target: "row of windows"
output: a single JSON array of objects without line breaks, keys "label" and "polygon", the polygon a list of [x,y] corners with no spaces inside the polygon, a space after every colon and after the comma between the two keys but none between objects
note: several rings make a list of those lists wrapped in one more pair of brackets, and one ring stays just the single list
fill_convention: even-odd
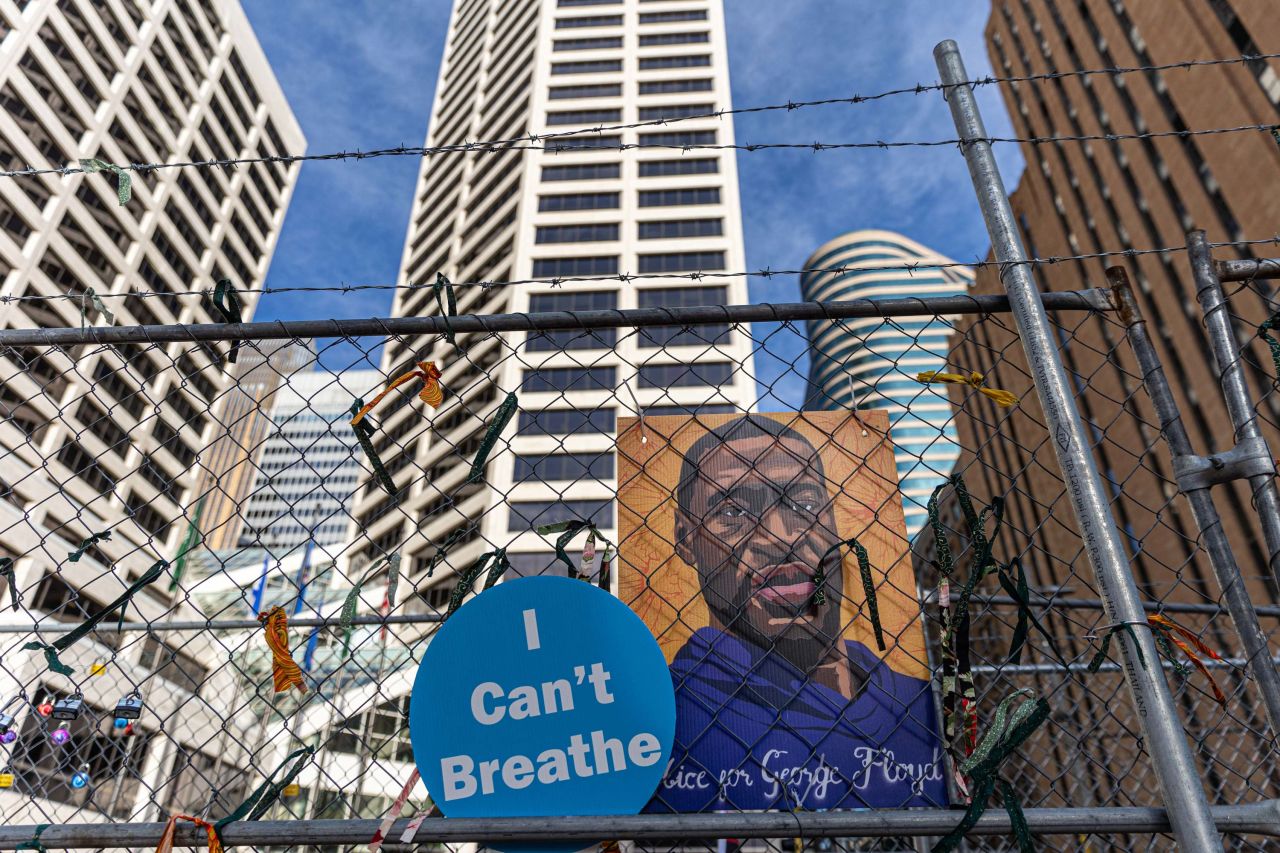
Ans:
[{"label": "row of windows", "polygon": [[[565,367],[526,370],[522,379],[522,390],[528,392],[557,392],[599,390],[613,390],[616,386],[616,369],[612,367]],[[730,383],[734,366],[728,362],[711,362],[709,363],[646,365],[639,368],[638,384],[642,388],[703,387],[717,387]]]},{"label": "row of windows", "polygon": [[515,460],[514,476],[515,482],[542,481],[576,481],[586,479],[605,480],[614,477],[614,458],[611,453],[591,454],[554,454],[530,456],[517,456]]},{"label": "row of windows", "polygon": [[[623,25],[623,14],[614,15],[594,15],[555,19],[555,29],[569,29],[618,26]],[[655,24],[690,21],[708,21],[708,15],[705,9],[697,10],[679,10],[639,14],[639,24]]]},{"label": "row of windows", "polygon": [[[687,206],[717,204],[721,203],[721,190],[716,187],[706,187],[639,191],[638,197],[639,207]],[[557,212],[587,210],[618,209],[620,205],[620,192],[593,192],[584,193],[545,195],[540,196],[538,210],[542,212]]]},{"label": "row of windows", "polygon": [[[622,96],[622,83],[606,83],[604,84],[592,84],[553,86],[549,90],[549,99],[554,100],[618,97]],[[713,90],[713,80],[709,78],[653,81],[638,82],[638,94],[643,95],[688,93],[689,92],[708,92]]]},{"label": "row of windows", "polygon": [[[557,126],[579,124],[592,124],[622,121],[622,111],[618,108],[600,108],[579,110],[551,111],[546,114],[546,125]],[[695,103],[642,107],[639,111],[639,121],[657,121],[665,119],[680,119],[714,114],[715,110],[714,104],[706,103]]]},{"label": "row of windows", "polygon": [[[715,145],[717,141],[717,132],[713,130],[699,131],[657,132],[639,133],[637,147],[665,147],[686,148],[696,146]],[[623,145],[621,136],[616,134],[596,134],[589,136],[567,136],[549,139],[544,150],[552,152],[620,149]]]},{"label": "row of windows", "polygon": [[[682,159],[642,161],[639,164],[639,177],[666,177],[699,174],[717,174],[719,162],[717,158],[680,158]],[[621,163],[591,163],[543,166],[541,177],[543,182],[560,181],[593,180],[613,179],[621,177]]]},{"label": "row of windows", "polygon": [[[642,240],[710,237],[723,235],[723,220],[718,218],[656,221],[643,221],[638,223],[638,238]],[[592,223],[575,225],[538,226],[535,240],[537,244],[554,244],[616,241],[620,239],[620,223]]]},{"label": "row of windows", "polygon": [[[623,44],[623,36],[610,36],[608,37],[591,37],[564,39],[556,39],[553,43],[553,50],[557,52],[621,48]],[[710,42],[709,32],[684,32],[680,33],[660,33],[639,35],[639,47],[666,46],[689,44],[701,44]]]},{"label": "row of windows", "polygon": [[[552,64],[552,75],[560,75],[621,72],[624,66],[621,59],[610,59],[608,60],[591,60],[556,62]],[[711,55],[685,55],[681,56],[646,57],[639,58],[639,70],[661,70],[678,68],[711,67]]]},{"label": "row of windows", "polygon": [[[699,251],[691,252],[641,254],[638,258],[640,274],[651,274],[725,270],[725,253],[721,251]],[[615,275],[619,269],[619,256],[587,256],[560,258],[539,258],[534,260],[533,276],[537,278],[555,278],[576,276]],[[589,228],[593,226],[572,226],[576,228]]]}]

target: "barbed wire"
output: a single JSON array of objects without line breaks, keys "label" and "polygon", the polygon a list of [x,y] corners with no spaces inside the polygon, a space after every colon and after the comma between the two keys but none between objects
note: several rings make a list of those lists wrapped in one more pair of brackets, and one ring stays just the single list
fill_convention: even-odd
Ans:
[{"label": "barbed wire", "polygon": [[[917,84],[872,94],[800,101],[710,111],[696,114],[538,134],[533,133],[497,140],[476,141],[434,146],[396,146],[363,151],[358,149],[307,155],[277,155],[168,162],[130,163],[119,168],[140,173],[176,168],[231,168],[259,163],[291,164],[296,162],[360,160],[396,156],[424,157],[450,153],[489,152],[511,150],[578,150],[537,143],[549,140],[580,138],[612,132],[662,126],[711,118],[834,105],[854,105],[906,94],[920,94],[947,89],[943,83]],[[1243,63],[1280,58],[1280,53],[1264,53],[1154,65],[1070,70],[1008,77],[988,76],[957,85],[977,86],[1054,80],[1102,75],[1120,75]],[[592,150],[627,150],[638,148],[689,150],[740,150],[797,149],[826,150],[949,146],[960,143],[958,139],[914,141],[883,141],[855,143],[780,143],[677,145],[622,143],[616,146],[592,146]],[[1271,131],[1276,125],[1257,124],[1214,129],[1066,137],[987,137],[985,142],[1038,144],[1053,141],[1108,141],[1165,136],[1195,136],[1247,131]],[[48,174],[67,175],[86,173],[86,169],[77,166],[0,170],[0,177],[14,178]]]},{"label": "barbed wire", "polygon": [[[473,281],[451,282],[453,288],[479,288],[485,290],[521,285],[540,284],[556,287],[572,283],[629,282],[651,280],[714,280],[730,278],[772,278],[778,276],[859,272],[893,273],[902,272],[909,274],[933,270],[998,268],[1018,265],[1043,266],[1113,257],[1131,257],[1187,251],[1185,245],[1160,248],[1134,249],[1035,258],[1002,264],[995,261],[925,263],[921,262],[882,266],[851,264],[793,269],[774,269],[767,267],[755,270],[735,271],[702,270],[680,273],[623,273],[604,275],[541,277],[501,281]],[[235,289],[237,294],[262,295],[277,293],[312,292],[412,291],[429,290],[436,285],[432,282],[393,284],[354,284],[249,288]],[[212,293],[212,288],[178,292],[131,290],[115,293],[97,293],[100,299],[133,297],[167,299],[203,297]],[[69,300],[83,303],[85,296],[79,293],[0,295],[0,304],[29,301]],[[1212,248],[1267,245],[1280,246],[1280,234],[1267,238],[1233,241],[1210,242]]]}]

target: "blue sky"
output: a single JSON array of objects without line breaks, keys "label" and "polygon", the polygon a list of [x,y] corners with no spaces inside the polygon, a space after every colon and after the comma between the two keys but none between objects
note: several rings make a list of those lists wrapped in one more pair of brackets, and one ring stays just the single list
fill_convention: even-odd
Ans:
[{"label": "blue sky", "polygon": [[[423,143],[450,6],[446,0],[344,0],[340,16],[328,0],[245,0],[244,6],[307,137],[309,153]],[[985,255],[988,243],[962,158],[956,148],[832,151],[764,151],[738,154],[748,268],[797,269],[815,248],[846,230],[875,227],[897,230],[963,262]],[[945,37],[959,40],[972,77],[991,73],[981,34],[991,6],[981,0],[726,0],[734,107],[864,94],[937,79],[931,47]],[[267,281],[270,287],[392,283],[396,277],[419,162],[411,157],[304,164]],[[918,140],[954,137],[948,110],[937,92],[851,106],[832,106],[740,116],[737,121],[738,142]],[[391,301],[390,291],[267,295],[256,313],[260,320],[387,316]],[[781,397],[764,408],[798,404],[802,393],[803,341],[774,337],[756,363],[759,376]],[[752,301],[797,301],[795,277],[751,280]],[[994,86],[978,90],[991,133],[1011,134],[1008,118]],[[1023,165],[1016,149],[1006,145],[998,152],[1011,190]],[[336,370],[351,363],[354,350],[343,348],[329,352],[325,365]],[[769,333],[758,325],[757,340]]]}]

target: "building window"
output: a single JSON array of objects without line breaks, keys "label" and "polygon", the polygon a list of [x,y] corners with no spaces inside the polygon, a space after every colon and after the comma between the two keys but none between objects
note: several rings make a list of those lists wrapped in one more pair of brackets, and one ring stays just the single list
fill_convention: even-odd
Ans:
[{"label": "building window", "polygon": [[713,91],[713,82],[711,78],[695,79],[670,80],[639,82],[639,93],[641,95],[666,94],[692,92]]},{"label": "building window", "polygon": [[643,388],[704,387],[718,387],[729,383],[733,365],[727,362],[720,363],[705,363],[658,365],[641,366],[639,376],[639,386]]},{"label": "building window", "polygon": [[686,33],[662,33],[641,35],[639,41],[639,47],[678,45],[685,44],[709,43],[709,32],[688,32]]},{"label": "building window", "polygon": [[639,120],[644,121],[651,121],[665,119],[687,118],[697,116],[705,116],[714,112],[714,104],[706,103],[696,103],[694,104],[666,105],[649,107],[641,107],[639,111]]},{"label": "building window", "polygon": [[708,19],[707,11],[703,9],[696,10],[682,10],[646,13],[640,13],[639,20],[641,24],[649,24],[685,21],[704,21]]},{"label": "building window", "polygon": [[[667,346],[706,345],[723,345],[728,343],[730,338],[730,327],[727,322],[693,326],[651,326],[638,329],[637,344],[642,350]],[[707,287],[659,288],[639,290],[638,295],[638,307],[643,308],[679,308],[723,305],[727,303],[727,288],[712,286]]]},{"label": "building window", "polygon": [[700,174],[715,174],[719,172],[717,158],[689,158],[687,159],[643,161],[639,162],[639,177],[658,177]]},{"label": "building window", "polygon": [[732,414],[739,410],[731,404],[712,404],[698,405],[694,404],[689,406],[670,405],[646,407],[643,412],[646,417],[655,417],[675,415],[692,416],[718,414]]},{"label": "building window", "polygon": [[616,419],[615,410],[609,408],[586,411],[577,409],[553,409],[536,412],[521,411],[518,424],[518,435],[547,435],[552,436],[599,433],[603,434],[612,433],[616,427]]},{"label": "building window", "polygon": [[717,132],[713,131],[697,131],[642,133],[639,138],[639,146],[646,147],[664,146],[677,147],[699,145],[711,145],[717,142]]},{"label": "building window", "polygon": [[621,48],[623,43],[622,37],[594,37],[590,38],[568,39],[558,39],[554,41],[553,50],[557,52],[565,51],[588,50],[616,48]]},{"label": "building window", "polygon": [[607,5],[620,5],[623,0],[558,0],[557,5],[562,8],[567,7],[577,7]]},{"label": "building window", "polygon": [[620,177],[620,163],[585,163],[581,164],[543,166],[541,176],[543,182],[609,179]]},{"label": "building window", "polygon": [[617,192],[604,192],[602,193],[591,193],[543,195],[539,198],[539,211],[548,212],[587,210],[606,209],[618,209],[621,195]]},{"label": "building window", "polygon": [[606,224],[592,224],[553,226],[541,226],[536,229],[536,243],[541,244],[615,241],[619,239],[619,226],[616,222]]},{"label": "building window", "polygon": [[707,252],[694,252],[651,254],[643,254],[639,256],[639,269],[641,274],[648,273],[688,272],[711,270],[723,270],[725,266],[725,253],[721,251],[711,251]]},{"label": "building window", "polygon": [[711,59],[709,55],[690,55],[686,56],[671,56],[640,58],[639,63],[639,71],[694,67],[711,67]]},{"label": "building window", "polygon": [[692,219],[639,222],[639,240],[659,239],[672,239],[717,236],[723,236],[723,220],[718,218],[710,219]]},{"label": "building window", "polygon": [[570,500],[553,502],[543,501],[514,502],[510,505],[509,532],[521,532],[545,525],[574,520],[591,521],[599,527],[608,529],[613,527],[613,500]]},{"label": "building window", "polygon": [[555,29],[589,28],[594,27],[621,26],[624,18],[620,15],[601,15],[564,18],[557,19],[555,23]]},{"label": "building window", "polygon": [[546,124],[552,126],[578,124],[590,124],[602,122],[615,122],[621,120],[621,109],[597,109],[595,110],[579,110],[551,112],[547,113]]},{"label": "building window", "polygon": [[[617,330],[613,328],[595,329],[573,329],[530,332],[526,346],[528,351],[548,351],[594,349],[611,349],[615,346]],[[536,294],[530,298],[530,312],[609,310],[615,309],[617,304],[617,291],[588,291],[547,294]]]},{"label": "building window", "polygon": [[619,72],[623,69],[621,60],[594,60],[590,61],[558,62],[552,64],[552,75],[595,73]]},{"label": "building window", "polygon": [[556,278],[570,276],[612,275],[618,273],[618,256],[586,256],[580,257],[534,259],[533,276],[537,278]]},{"label": "building window", "polygon": [[525,371],[522,382],[521,389],[528,392],[547,391],[561,392],[565,391],[612,390],[616,385],[616,370],[612,367],[567,367],[565,368],[544,368]]},{"label": "building window", "polygon": [[720,188],[691,188],[689,189],[678,189],[641,191],[639,195],[639,207],[660,207],[714,204],[721,203]]},{"label": "building window", "polygon": [[547,140],[545,150],[550,152],[596,150],[609,150],[618,149],[621,144],[621,135],[593,135],[589,136],[566,137]]},{"label": "building window", "polygon": [[549,91],[549,98],[555,100],[620,96],[622,87],[620,83],[611,84],[597,84],[570,86],[559,86],[551,87]]},{"label": "building window", "polygon": [[556,576],[567,576],[567,567],[563,561],[559,560],[554,552],[534,552],[528,553],[507,554],[507,559],[510,567],[509,571],[519,577]]},{"label": "building window", "polygon": [[614,477],[614,456],[610,453],[588,454],[554,454],[531,456],[517,456],[515,460],[514,478],[517,482],[538,481],[555,481],[606,480]]}]

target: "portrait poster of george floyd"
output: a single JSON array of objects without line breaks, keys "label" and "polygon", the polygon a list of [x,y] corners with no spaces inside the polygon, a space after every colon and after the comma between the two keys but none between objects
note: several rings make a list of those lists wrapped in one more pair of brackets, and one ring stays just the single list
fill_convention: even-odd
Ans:
[{"label": "portrait poster of george floyd", "polygon": [[[684,812],[719,810],[882,808],[946,805],[943,752],[930,683],[922,624],[885,411],[677,416],[621,419],[618,443],[619,596],[638,613],[656,637],[668,661],[676,696],[676,735],[670,766],[648,810]],[[833,547],[856,538],[868,556],[886,649],[879,651],[853,548]]]}]

